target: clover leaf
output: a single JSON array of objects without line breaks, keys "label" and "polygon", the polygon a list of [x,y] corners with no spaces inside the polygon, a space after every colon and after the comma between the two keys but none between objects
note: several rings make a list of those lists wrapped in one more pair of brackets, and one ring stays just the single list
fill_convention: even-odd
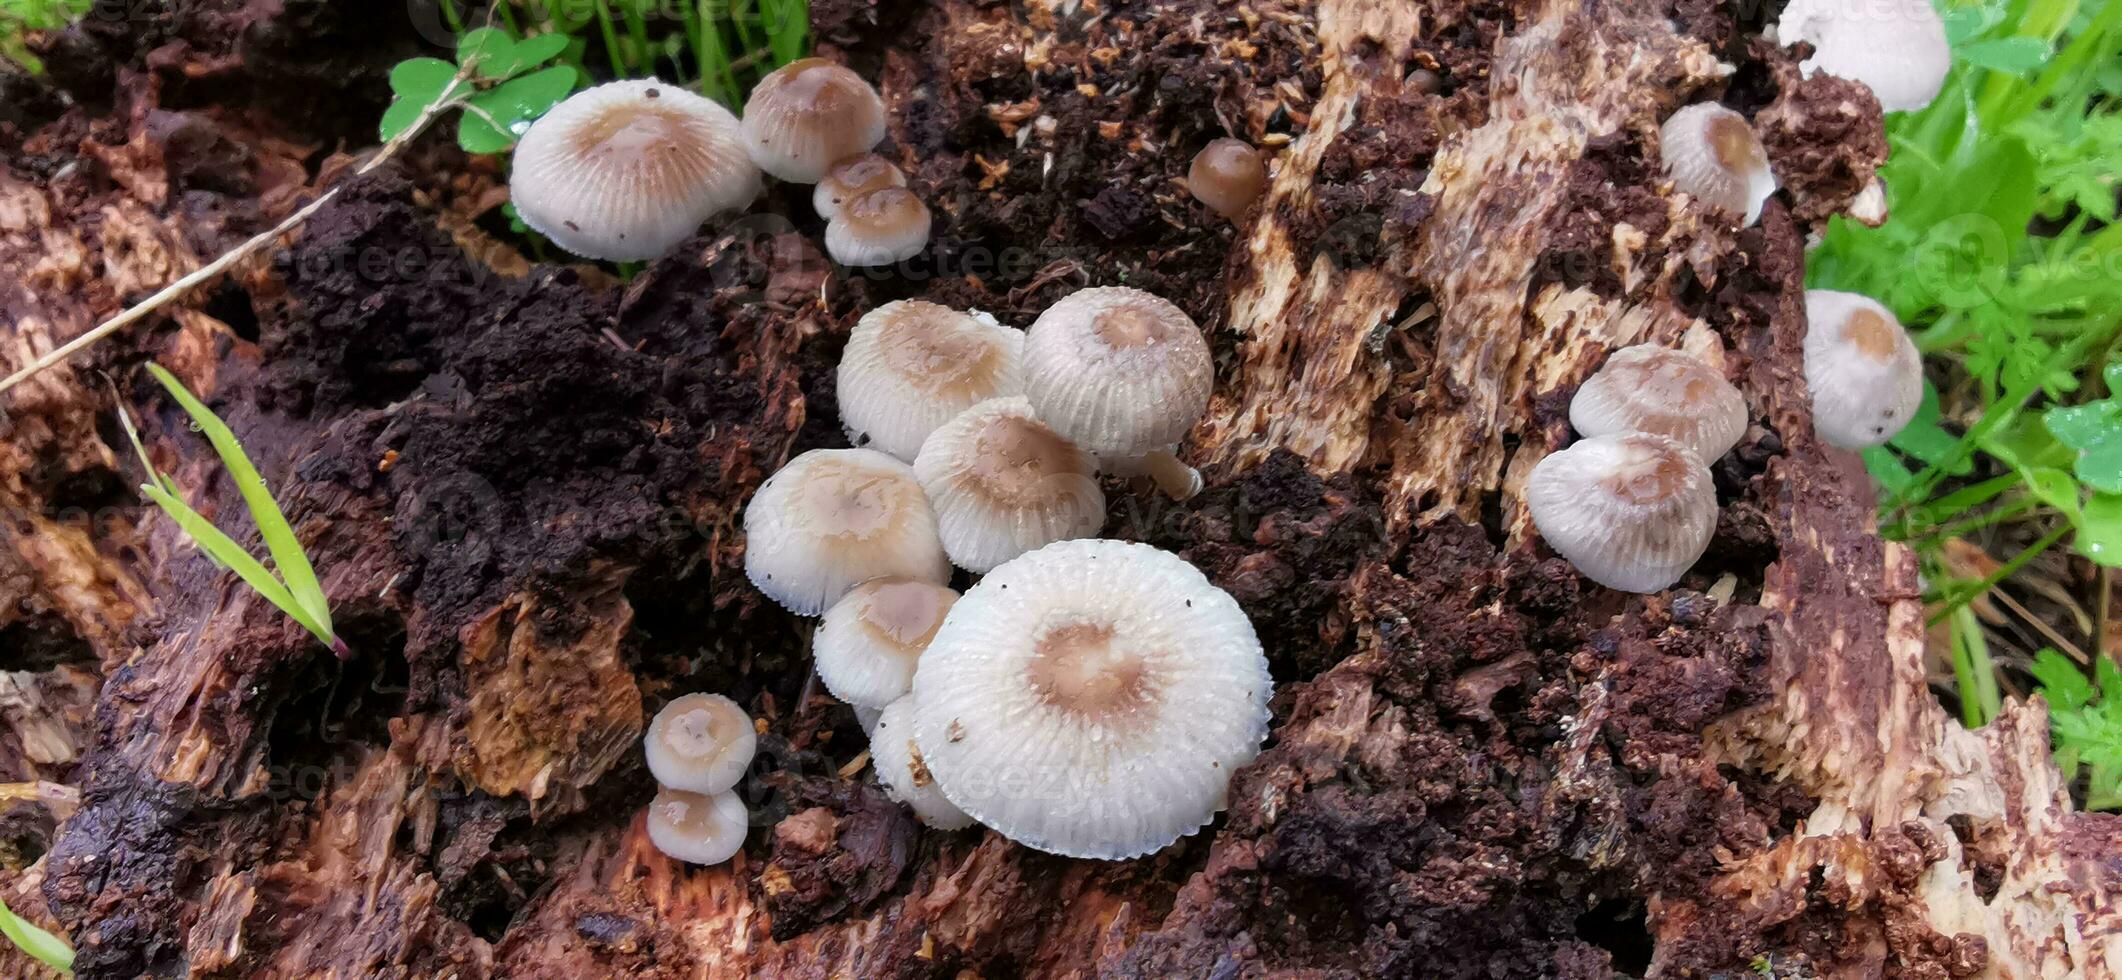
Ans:
[{"label": "clover leaf", "polygon": [[2081,482],[2097,491],[2108,494],[2122,494],[2122,363],[2106,366],[2104,374],[2111,395],[2105,400],[2051,409],[2044,418],[2047,427],[2058,441],[2077,452],[2075,472]]},{"label": "clover leaf", "polygon": [[469,153],[486,154],[508,151],[534,121],[573,91],[580,75],[569,66],[537,67],[565,53],[571,38],[556,32],[518,40],[502,29],[488,27],[470,31],[459,41],[456,63],[430,57],[410,58],[391,69],[390,84],[396,98],[382,118],[378,133],[386,141],[399,137],[432,106],[462,108],[457,133],[458,144]]}]

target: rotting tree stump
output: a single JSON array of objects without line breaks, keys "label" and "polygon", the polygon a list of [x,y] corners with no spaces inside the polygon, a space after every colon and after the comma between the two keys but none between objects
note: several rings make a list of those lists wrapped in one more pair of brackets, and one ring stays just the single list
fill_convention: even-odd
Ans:
[{"label": "rotting tree stump", "polygon": [[[2036,706],[2014,704],[1982,732],[1961,730],[1927,692],[1914,561],[1873,533],[1870,485],[1855,460],[1812,437],[1799,365],[1804,234],[1860,191],[1886,152],[1874,100],[1853,84],[1798,77],[1790,54],[1752,40],[1764,18],[1702,3],[884,2],[820,0],[813,13],[819,47],[879,80],[895,117],[889,147],[939,216],[931,254],[891,274],[838,274],[821,260],[805,194],[777,191],[751,219],[712,227],[631,281],[524,259],[496,223],[498,168],[430,139],[323,210],[291,244],[6,398],[0,521],[0,777],[72,786],[4,804],[7,902],[74,937],[81,976],[1251,976],[1298,969],[1329,976],[1697,976],[1765,965],[1779,976],[2105,976],[2115,971],[2118,820],[2070,812]],[[1255,617],[1280,684],[1270,747],[1233,780],[1230,813],[1209,831],[1133,863],[1068,862],[977,833],[926,833],[867,780],[855,720],[808,685],[803,627],[744,583],[738,518],[750,491],[792,452],[839,443],[830,366],[856,316],[907,295],[987,310],[1018,326],[1074,287],[1126,282],[1176,300],[1209,330],[1220,365],[1216,403],[1184,449],[1211,486],[1184,506],[1116,492],[1107,535],[1150,541],[1197,562]],[[51,76],[0,75],[0,289],[10,370],[264,227],[343,173],[382,107],[387,65],[425,49],[399,11],[211,0],[41,38]],[[1611,348],[1644,341],[1685,344],[1725,364],[1758,424],[1715,469],[1723,515],[1710,555],[1676,590],[1644,599],[1589,587],[1528,530],[1519,492],[1533,462],[1567,441],[1566,398]],[[355,656],[342,666],[135,501],[113,407],[146,418],[151,452],[205,512],[237,527],[243,511],[203,445],[134,368],[153,358],[211,397],[269,476],[318,565]],[[714,870],[677,867],[646,846],[637,815],[652,790],[634,745],[652,707],[688,689],[727,691],[768,725],[751,792],[761,823],[745,856]],[[1667,112],[1713,98],[1753,116],[1786,188],[1753,229],[1735,230],[1661,188],[1651,134]],[[1190,200],[1179,181],[1194,148],[1226,132],[1278,151],[1270,194],[1235,226]],[[7,950],[0,973],[35,976],[36,965]]]}]

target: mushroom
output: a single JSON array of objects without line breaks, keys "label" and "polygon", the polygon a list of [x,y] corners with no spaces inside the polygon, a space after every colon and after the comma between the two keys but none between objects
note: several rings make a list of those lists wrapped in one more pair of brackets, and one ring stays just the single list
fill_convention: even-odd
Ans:
[{"label": "mushroom", "polygon": [[877,709],[901,698],[910,688],[918,659],[959,595],[948,587],[917,579],[890,576],[861,584],[828,609],[814,638],[813,655],[818,675],[834,696],[852,705]]},{"label": "mushroom", "polygon": [[825,237],[828,254],[839,264],[854,267],[870,267],[888,265],[918,256],[926,249],[932,224],[930,211],[913,192],[903,187],[889,186],[862,195],[845,204],[828,224]]},{"label": "mushroom", "polygon": [[813,193],[814,210],[821,217],[829,220],[838,216],[842,205],[869,192],[889,187],[905,187],[908,179],[899,168],[884,157],[874,153],[866,153],[844,159],[833,165],[818,183]]},{"label": "mushroom", "polygon": [[973,819],[949,801],[937,787],[916,743],[913,698],[903,696],[884,708],[871,731],[870,755],[880,783],[889,797],[908,806],[923,824],[939,830],[954,831],[972,825]]},{"label": "mushroom", "polygon": [[984,314],[960,312],[919,299],[886,303],[863,316],[853,328],[837,369],[837,392],[841,417],[851,443],[883,451],[911,463],[930,433],[961,412],[987,399],[1022,394],[1023,332],[1000,325]]},{"label": "mushroom", "polygon": [[738,120],[720,105],[678,86],[651,79],[615,81],[576,93],[552,108],[526,131],[513,153],[509,195],[523,223],[571,253],[595,259],[639,261],[661,257],[717,212],[746,207],[761,190],[760,174],[746,154]]},{"label": "mushroom", "polygon": [[851,707],[859,726],[866,736],[872,733],[881,715],[881,709],[858,705],[852,705]]},{"label": "mushroom", "polygon": [[650,841],[664,854],[674,859],[702,865],[718,865],[735,856],[742,848],[749,829],[749,812],[736,793],[727,791],[713,794],[701,794],[666,787],[659,792],[647,810],[646,827]]},{"label": "mushroom", "polygon": [[1121,286],[1082,289],[1049,307],[1028,330],[1025,354],[1026,395],[1038,416],[1071,442],[1104,458],[1165,457],[1140,464],[1169,473],[1159,483],[1171,488],[1195,482],[1179,476],[1192,473],[1170,451],[1204,414],[1213,385],[1213,363],[1206,341],[1192,320],[1174,304],[1141,290]]},{"label": "mushroom", "polygon": [[1239,604],[1183,559],[1146,545],[1107,540],[1073,540],[1050,545],[998,566],[962,597],[921,659],[913,688],[915,740],[937,785],[954,806],[1013,840],[1054,854],[1115,860],[1150,853],[1207,824],[1224,807],[1231,774],[1254,757],[1267,732],[1271,679],[1259,641]]},{"label": "mushroom", "polygon": [[1188,188],[1195,198],[1225,218],[1234,221],[1240,218],[1265,189],[1268,177],[1266,165],[1259,151],[1244,141],[1230,138],[1220,138],[1210,142],[1191,161],[1188,177]]},{"label": "mushroom", "polygon": [[887,130],[886,109],[876,90],[852,70],[820,58],[805,58],[790,63],[766,75],[753,89],[745,105],[742,122],[747,147],[758,167],[780,179],[797,183],[817,183],[835,162],[868,151],[883,139]]},{"label": "mushroom", "polygon": [[928,436],[913,467],[934,508],[945,551],[955,565],[981,574],[1014,557],[1057,541],[1094,535],[1105,522],[1105,497],[1097,481],[1097,462],[1035,416],[1026,398],[991,399],[963,413]]},{"label": "mushroom", "polygon": [[1891,311],[1872,299],[1854,293],[1808,289],[1805,299],[1808,325],[1803,348],[1805,374],[1812,397],[1814,431],[1829,444],[1852,450],[1883,444],[1899,433],[1912,419],[1924,398],[1921,356]]},{"label": "mushroom", "polygon": [[1706,463],[1723,456],[1744,433],[1748,423],[1745,399],[1715,368],[1693,354],[1645,343],[1616,351],[1577,391],[1569,407],[1570,422],[1581,435],[1590,436],[1644,432],[1672,437],[1696,453]]},{"label": "mushroom", "polygon": [[761,592],[799,616],[817,615],[857,584],[881,576],[903,576],[941,584],[947,581],[951,570],[938,539],[934,514],[910,468],[892,457],[867,449],[809,451],[793,459],[764,483],[745,510],[745,573]]},{"label": "mushroom", "polygon": [[1928,0],[1870,0],[1861,4],[1840,0],[1793,0],[1784,9],[1775,29],[1778,44],[1811,43],[1815,53],[1799,64],[1806,78],[1819,72],[1860,82],[1871,89],[1885,112],[1923,109],[1935,99],[1951,66],[1951,52],[1941,18]]},{"label": "mushroom", "polygon": [[1715,103],[1697,103],[1674,112],[1661,127],[1660,147],[1663,166],[1679,191],[1704,204],[1742,218],[1749,227],[1758,219],[1763,204],[1778,188],[1763,145],[1744,116]]},{"label": "mushroom", "polygon": [[728,791],[741,780],[756,751],[756,734],[751,720],[735,702],[719,694],[697,693],[676,698],[655,715],[643,740],[648,768],[660,785],[705,795]]},{"label": "mushroom", "polygon": [[1711,476],[1702,460],[1682,443],[1660,434],[1594,435],[1547,456],[1534,466],[1523,495],[1534,525],[1552,549],[1592,581],[1619,591],[1655,593],[1677,582],[1705,551],[1717,524],[1717,503]]}]

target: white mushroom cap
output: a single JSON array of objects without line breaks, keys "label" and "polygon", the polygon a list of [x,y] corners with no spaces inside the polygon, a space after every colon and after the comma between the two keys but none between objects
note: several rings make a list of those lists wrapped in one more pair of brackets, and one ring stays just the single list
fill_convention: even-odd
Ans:
[{"label": "white mushroom cap", "polygon": [[1711,207],[1742,218],[1748,226],[1758,220],[1764,202],[1778,189],[1763,145],[1744,116],[1715,103],[1697,103],[1674,112],[1661,127],[1661,154],[1664,168],[1674,181],[1675,189]]},{"label": "white mushroom cap", "polygon": [[887,266],[920,255],[927,247],[932,224],[930,211],[913,192],[904,187],[884,187],[859,196],[841,206],[836,215],[828,224],[825,237],[828,254],[839,264],[855,267]]},{"label": "white mushroom cap", "polygon": [[1808,290],[1805,296],[1808,326],[1804,344],[1804,368],[1812,398],[1814,431],[1828,443],[1842,448],[1859,449],[1886,443],[1909,423],[1923,400],[1923,375],[1920,355],[1892,312],[1870,298],[1847,292]]},{"label": "white mushroom cap", "polygon": [[1095,535],[1104,524],[1106,500],[1097,480],[1097,460],[1068,441],[1034,415],[1027,398],[991,399],[963,413],[934,432],[924,444],[913,468],[935,510],[945,551],[955,564],[981,574],[1019,555],[1058,541]]},{"label": "white mushroom cap", "polygon": [[741,798],[734,792],[703,794],[664,788],[657,795],[648,808],[646,827],[651,842],[666,855],[674,859],[701,865],[718,865],[735,856],[743,847],[749,828],[749,814]]},{"label": "white mushroom cap", "polygon": [[676,698],[655,715],[643,740],[648,767],[659,784],[669,788],[705,794],[728,791],[740,781],[756,752],[756,733],[750,717],[733,701],[719,694],[697,693]]},{"label": "white mushroom cap", "polygon": [[1661,435],[1640,434],[1591,436],[1542,459],[1531,472],[1524,498],[1533,522],[1550,547],[1586,577],[1609,588],[1638,593],[1658,592],[1678,581],[1706,550],[1717,524],[1717,504],[1712,480],[1704,463],[1681,443]]},{"label": "white mushroom cap", "polygon": [[1936,97],[1951,66],[1951,53],[1942,20],[1928,0],[1794,0],[1785,7],[1777,26],[1777,41],[1784,45],[1811,42],[1815,53],[1799,65],[1806,76],[1821,72],[1863,83],[1872,90],[1884,111],[1913,111],[1927,106]]},{"label": "white mushroom cap", "polygon": [[866,735],[873,733],[874,729],[881,716],[881,709],[858,705],[850,705],[860,727]]},{"label": "white mushroom cap", "polygon": [[1206,341],[1193,321],[1174,304],[1143,291],[1123,286],[1083,289],[1053,304],[1028,330],[1025,357],[1026,393],[1037,415],[1085,451],[1108,456],[1139,456],[1177,443],[1204,414],[1213,386],[1213,364]]},{"label": "white mushroom cap", "polygon": [[817,615],[857,584],[877,577],[904,576],[944,584],[951,570],[938,538],[934,513],[910,467],[891,457],[871,450],[813,450],[798,456],[765,482],[745,511],[746,575],[765,595],[801,616]]},{"label": "white mushroom cap", "polygon": [[891,798],[908,806],[923,824],[940,830],[955,831],[969,826],[975,821],[946,798],[936,785],[916,744],[913,698],[901,697],[883,709],[871,733],[870,755],[880,783]]},{"label": "white mushroom cap", "polygon": [[851,333],[838,367],[837,388],[841,417],[850,441],[912,462],[930,433],[964,410],[990,398],[1020,395],[1023,389],[1022,360],[1024,334],[979,313],[966,314],[920,299],[890,302],[862,316]]},{"label": "white mushroom cap", "polygon": [[917,661],[959,595],[953,589],[922,580],[895,577],[871,580],[857,587],[826,611],[812,645],[818,676],[835,696],[851,705],[880,708],[904,696],[910,689]]},{"label": "white mushroom cap", "polygon": [[1109,540],[1078,540],[1053,544],[997,567],[961,598],[921,661],[914,684],[915,734],[929,769],[948,799],[976,819],[1019,843],[1066,856],[1119,859],[1152,852],[1205,825],[1224,807],[1231,774],[1254,757],[1267,732],[1272,682],[1257,636],[1240,605],[1183,559],[1148,546]]},{"label": "white mushroom cap", "polygon": [[1672,437],[1695,452],[1705,462],[1714,461],[1735,445],[1748,426],[1747,406],[1741,393],[1703,359],[1683,351],[1645,344],[1618,350],[1579,388],[1570,405],[1570,421],[1579,434],[1590,436],[1644,432]]},{"label": "white mushroom cap", "polygon": [[738,121],[726,108],[681,87],[652,79],[615,81],[576,93],[552,108],[526,131],[512,155],[511,199],[524,223],[569,252],[596,259],[635,261],[660,257],[697,229],[711,214],[748,205],[761,189],[760,174],[746,154]]},{"label": "white mushroom cap", "polygon": [[889,187],[905,187],[908,179],[899,168],[883,156],[873,153],[865,153],[836,162],[818,183],[813,193],[813,208],[819,216],[828,220],[837,217],[843,205],[870,192]]},{"label": "white mushroom cap", "polygon": [[835,162],[869,151],[887,135],[886,109],[876,90],[849,68],[818,58],[808,58],[789,63],[767,75],[754,87],[746,103],[742,119],[747,148],[760,168],[780,179],[798,183],[817,183]]}]

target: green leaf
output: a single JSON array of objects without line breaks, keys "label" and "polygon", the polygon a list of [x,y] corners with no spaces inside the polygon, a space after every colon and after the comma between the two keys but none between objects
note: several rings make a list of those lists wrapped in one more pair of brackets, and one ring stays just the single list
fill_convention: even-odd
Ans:
[{"label": "green leaf", "polygon": [[416,57],[400,62],[391,69],[389,83],[393,93],[402,98],[416,100],[422,105],[436,101],[455,79],[459,67],[449,62],[431,57]]},{"label": "green leaf", "polygon": [[2099,564],[2111,567],[2122,567],[2122,494],[2098,493],[2091,496],[2084,505],[2076,539],[2077,550],[2087,558]]},{"label": "green leaf", "polygon": [[2093,700],[2097,692],[2075,663],[2054,649],[2044,648],[2036,656],[2029,669],[2041,686],[2041,692],[2048,701],[2051,712],[2072,712],[2080,710]]},{"label": "green leaf", "polygon": [[482,27],[466,33],[459,41],[457,51],[458,64],[473,66],[475,76],[495,81],[508,77],[517,67],[516,44],[506,31],[491,27]]},{"label": "green leaf", "polygon": [[2042,66],[2051,55],[2050,46],[2042,40],[2031,37],[2009,37],[1999,39],[1973,42],[1959,47],[1955,54],[1957,60],[1973,65],[2016,76],[2023,76]]},{"label": "green leaf", "polygon": [[535,36],[519,42],[516,47],[516,56],[520,63],[520,70],[536,66],[559,56],[566,51],[573,39],[566,34],[557,32]]},{"label": "green leaf", "polygon": [[146,368],[185,410],[215,449],[239,491],[294,602],[310,617],[304,623],[329,644],[332,633],[328,602],[311,565],[293,531],[262,478],[226,424],[192,394],[170,372],[151,362]]},{"label": "green leaf", "polygon": [[407,98],[400,98],[392,103],[386,110],[379,125],[379,138],[385,142],[395,139],[410,128],[418,119],[430,103],[426,101]]},{"label": "green leaf", "polygon": [[1934,386],[1925,381],[1922,401],[1906,427],[1889,442],[1893,447],[1927,465],[1948,464],[1946,472],[1953,474],[1969,473],[1972,463],[1965,458],[1949,463],[1959,438],[1942,429],[1938,395]]},{"label": "green leaf", "polygon": [[0,933],[25,953],[56,970],[70,974],[74,956],[71,946],[62,938],[19,917],[4,902],[0,900]]},{"label": "green leaf", "polygon": [[2077,451],[2075,470],[2079,479],[2094,489],[2107,493],[2122,493],[2122,402],[2110,399],[2076,406],[2053,408],[2043,417],[2046,426],[2059,442]]},{"label": "green leaf", "polygon": [[498,153],[513,145],[533,122],[570,93],[578,78],[576,71],[569,66],[554,66],[512,80],[498,87],[470,98],[459,129],[459,144],[470,153]]},{"label": "green leaf", "polygon": [[191,508],[181,497],[169,493],[156,484],[143,484],[140,490],[178,524],[180,529],[219,564],[233,571],[254,590],[322,641],[331,644],[332,635],[328,626],[314,621],[277,578],[233,539]]}]

